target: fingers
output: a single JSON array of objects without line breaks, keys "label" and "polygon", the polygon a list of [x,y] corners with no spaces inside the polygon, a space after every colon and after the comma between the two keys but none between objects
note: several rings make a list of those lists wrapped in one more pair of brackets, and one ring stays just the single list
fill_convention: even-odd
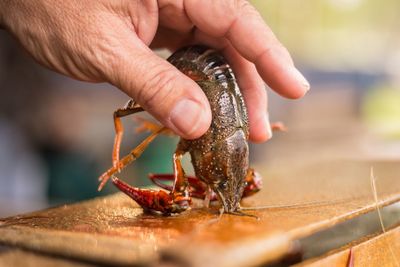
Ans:
[{"label": "fingers", "polygon": [[232,46],[227,46],[223,52],[225,56],[228,60],[237,78],[238,83],[244,98],[248,112],[250,133],[250,140],[254,142],[263,142],[272,137],[272,133],[267,111],[267,95],[265,86],[254,65],[241,56]]},{"label": "fingers", "polygon": [[183,0],[158,0],[159,14],[159,24],[164,27],[176,31],[180,33],[187,33],[191,31],[193,27],[193,24],[187,16],[185,12],[184,7]]},{"label": "fingers", "polygon": [[218,1],[206,0],[188,0],[184,2],[187,15],[192,20],[196,27],[206,34],[216,37],[226,37],[237,51],[244,57],[251,62],[255,64],[258,72],[266,83],[274,90],[283,96],[290,98],[298,98],[304,95],[309,88],[309,84],[306,80],[294,66],[291,58],[288,52],[280,43],[265,23],[259,13],[246,0],[222,0]]},{"label": "fingers", "polygon": [[205,95],[195,82],[188,78],[169,63],[155,55],[150,49],[138,40],[130,40],[123,43],[131,46],[122,48],[118,58],[118,63],[113,66],[112,73],[108,74],[112,83],[123,90],[142,106],[146,110],[158,119],[162,124],[171,129],[180,136],[189,139],[199,138],[209,128],[211,121],[211,113],[208,101]]}]

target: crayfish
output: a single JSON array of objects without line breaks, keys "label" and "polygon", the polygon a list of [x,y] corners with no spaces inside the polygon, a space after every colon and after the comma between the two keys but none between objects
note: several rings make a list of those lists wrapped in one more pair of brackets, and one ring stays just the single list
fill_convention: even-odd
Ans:
[{"label": "crayfish", "polygon": [[[191,46],[180,49],[169,57],[168,61],[198,84],[204,92],[209,101],[212,113],[212,122],[210,127],[204,135],[194,140],[188,140],[181,138],[173,155],[174,174],[151,174],[150,179],[164,190],[143,189],[131,186],[118,179],[115,174],[139,157],[151,141],[160,134],[171,133],[169,129],[148,122],[144,122],[144,127],[153,133],[123,158],[119,159],[120,146],[123,133],[121,118],[144,110],[132,98],[124,108],[119,109],[114,112],[114,122],[116,133],[112,157],[114,166],[100,176],[99,191],[104,186],[108,179],[112,178],[114,185],[138,203],[144,210],[169,215],[180,213],[190,208],[191,197],[204,199],[208,205],[209,201],[219,200],[222,206],[222,212],[233,214],[242,214],[240,207],[241,198],[252,195],[260,190],[262,186],[262,179],[259,174],[249,167],[249,148],[248,144],[249,130],[247,111],[242,95],[237,84],[232,70],[223,57],[216,51],[204,46]],[[186,176],[181,163],[182,157],[186,152],[190,153],[196,177]],[[279,124],[275,124],[272,129],[279,129],[283,127]],[[162,181],[173,181],[173,186],[167,185]]]}]

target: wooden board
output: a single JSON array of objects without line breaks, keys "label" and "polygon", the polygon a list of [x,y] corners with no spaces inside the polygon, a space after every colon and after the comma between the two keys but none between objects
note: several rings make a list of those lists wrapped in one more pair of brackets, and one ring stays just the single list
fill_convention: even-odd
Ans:
[{"label": "wooden board", "polygon": [[166,260],[186,263],[195,266],[252,266],[276,260],[291,251],[293,241],[374,209],[375,204],[370,185],[370,169],[373,165],[377,179],[379,205],[386,205],[400,200],[400,163],[394,162],[335,161],[310,165],[295,169],[286,169],[265,174],[265,188],[257,195],[242,202],[244,207],[270,206],[266,208],[247,212],[259,216],[259,221],[253,218],[224,215],[218,220],[218,207],[207,209],[202,207],[200,202],[196,202],[192,210],[176,217],[164,217],[142,213],[141,209],[125,195],[118,194],[72,205],[65,206],[0,220],[0,242],[49,253],[96,262],[115,264],[143,264],[147,265]]},{"label": "wooden board", "polygon": [[298,267],[308,267],[331,266],[348,266],[352,262],[353,266],[391,266],[396,267],[400,266],[400,227],[397,227],[385,233],[363,241],[351,246],[347,246],[339,251],[328,255],[324,255],[317,259],[313,259],[294,266]]},{"label": "wooden board", "polygon": [[51,256],[44,254],[37,253],[16,248],[11,248],[4,251],[0,250],[0,266],[25,267],[93,267],[97,265],[92,264],[79,262],[75,260]]}]

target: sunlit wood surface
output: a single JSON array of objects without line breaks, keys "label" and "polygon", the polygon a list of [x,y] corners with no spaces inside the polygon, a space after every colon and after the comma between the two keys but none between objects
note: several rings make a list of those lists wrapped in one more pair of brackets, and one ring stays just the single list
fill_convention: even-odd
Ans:
[{"label": "sunlit wood surface", "polygon": [[369,211],[376,207],[370,185],[370,169],[373,165],[377,182],[379,205],[385,205],[400,200],[400,163],[392,161],[373,162],[348,160],[334,162],[313,164],[299,168],[289,168],[269,175],[265,180],[265,188],[257,195],[243,201],[243,207],[253,207],[268,206],[263,209],[245,211],[259,218],[224,215],[218,219],[218,206],[209,209],[202,207],[202,202],[196,202],[192,210],[176,217],[165,217],[144,213],[131,199],[122,194],[118,194],[107,197],[0,220],[0,242],[6,244],[88,261],[115,264],[139,263],[149,265],[166,258],[174,262],[186,262],[194,266],[241,266],[256,265],[272,261],[291,251],[292,241],[334,225],[340,222]]},{"label": "sunlit wood surface", "polygon": [[296,267],[308,267],[331,266],[349,266],[351,262],[355,266],[386,266],[395,267],[400,266],[400,226],[372,238],[364,238],[359,244],[355,244],[352,246],[346,246],[346,248],[340,250],[323,256],[319,258],[310,260],[296,265]]}]

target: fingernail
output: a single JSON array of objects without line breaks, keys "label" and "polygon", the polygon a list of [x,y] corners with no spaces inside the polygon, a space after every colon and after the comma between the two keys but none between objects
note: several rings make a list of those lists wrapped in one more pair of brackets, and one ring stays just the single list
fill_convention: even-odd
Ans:
[{"label": "fingernail", "polygon": [[264,121],[266,122],[264,122],[266,126],[267,134],[267,139],[271,139],[273,134],[272,133],[271,124],[270,126],[269,115],[267,111],[264,115]]},{"label": "fingernail", "polygon": [[303,88],[306,92],[310,89],[310,85],[306,78],[303,76],[297,68],[293,68],[293,72],[297,80],[301,83]]},{"label": "fingernail", "polygon": [[191,136],[194,132],[198,131],[198,128],[201,127],[204,120],[205,113],[202,106],[197,102],[187,99],[183,99],[178,102],[173,109],[170,114],[170,120],[171,122],[178,132],[178,134],[181,134],[185,136]]}]

